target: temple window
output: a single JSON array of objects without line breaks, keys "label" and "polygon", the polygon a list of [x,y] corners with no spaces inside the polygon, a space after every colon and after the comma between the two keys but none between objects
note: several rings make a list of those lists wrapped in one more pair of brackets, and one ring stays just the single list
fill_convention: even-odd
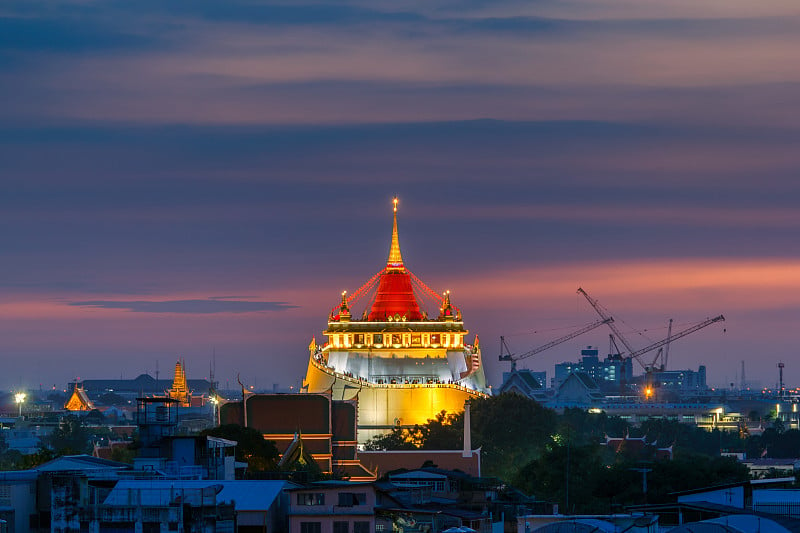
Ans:
[{"label": "temple window", "polygon": [[415,346],[417,346],[421,345],[421,340],[422,338],[420,334],[413,334],[411,337],[411,344]]},{"label": "temple window", "polygon": [[363,345],[364,343],[364,334],[355,334],[354,337],[354,344],[359,345]]},{"label": "temple window", "polygon": [[383,334],[373,334],[373,343],[378,345],[382,345],[383,343]]},{"label": "temple window", "polygon": [[431,334],[430,337],[430,343],[436,345],[440,344],[441,342],[440,338],[440,334]]},{"label": "temple window", "polygon": [[402,344],[402,336],[399,334],[392,334],[392,344],[398,345]]}]

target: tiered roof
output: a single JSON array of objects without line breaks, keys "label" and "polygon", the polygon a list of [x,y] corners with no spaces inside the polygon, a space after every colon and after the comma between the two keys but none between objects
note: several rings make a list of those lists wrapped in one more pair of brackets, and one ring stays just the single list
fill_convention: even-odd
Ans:
[{"label": "tiered roof", "polygon": [[385,267],[381,270],[355,292],[351,294],[343,293],[340,305],[332,309],[329,320],[333,322],[351,322],[350,304],[368,294],[374,294],[359,322],[405,322],[428,321],[428,316],[421,306],[422,297],[432,298],[440,306],[437,321],[461,321],[459,310],[450,303],[449,291],[441,295],[431,290],[404,265],[399,243],[397,219],[397,197],[393,201],[393,227],[389,254]]}]

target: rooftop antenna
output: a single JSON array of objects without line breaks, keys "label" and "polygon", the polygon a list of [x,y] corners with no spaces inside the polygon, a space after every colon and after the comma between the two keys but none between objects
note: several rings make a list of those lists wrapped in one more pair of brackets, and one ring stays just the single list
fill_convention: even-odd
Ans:
[{"label": "rooftop antenna", "polygon": [[212,347],[212,356],[210,364],[210,369],[209,380],[211,384],[212,388],[215,387],[215,347]]},{"label": "rooftop antenna", "polygon": [[155,376],[157,382],[159,378],[159,362],[157,358],[156,363],[156,365]]}]

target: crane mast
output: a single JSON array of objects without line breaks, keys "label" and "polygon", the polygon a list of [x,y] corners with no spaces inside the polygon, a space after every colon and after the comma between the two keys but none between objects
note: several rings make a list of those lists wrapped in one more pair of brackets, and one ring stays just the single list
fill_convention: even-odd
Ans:
[{"label": "crane mast", "polygon": [[518,355],[511,354],[507,344],[506,344],[504,336],[500,336],[501,344],[501,352],[499,356],[499,361],[510,361],[512,364],[511,368],[512,372],[516,370],[516,362],[523,359],[530,357],[585,333],[605,324],[613,325],[613,317],[604,317],[604,319],[587,325],[581,328],[547,343],[522,354]]}]

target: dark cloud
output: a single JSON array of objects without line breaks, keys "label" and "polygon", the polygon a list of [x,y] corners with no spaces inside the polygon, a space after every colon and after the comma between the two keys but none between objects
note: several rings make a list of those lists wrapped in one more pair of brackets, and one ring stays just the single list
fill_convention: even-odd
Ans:
[{"label": "dark cloud", "polygon": [[118,309],[144,313],[206,314],[227,313],[245,313],[265,311],[283,311],[297,307],[286,302],[274,301],[245,301],[216,298],[183,300],[161,301],[79,301],[68,302],[72,306],[107,309]]},{"label": "dark cloud", "polygon": [[123,27],[115,31],[110,25],[102,25],[98,22],[84,19],[66,19],[43,17],[0,17],[0,48],[7,54],[9,50],[46,51],[64,53],[84,52],[91,50],[109,52],[121,49],[142,48],[156,46],[157,42],[152,38],[131,31]]}]

